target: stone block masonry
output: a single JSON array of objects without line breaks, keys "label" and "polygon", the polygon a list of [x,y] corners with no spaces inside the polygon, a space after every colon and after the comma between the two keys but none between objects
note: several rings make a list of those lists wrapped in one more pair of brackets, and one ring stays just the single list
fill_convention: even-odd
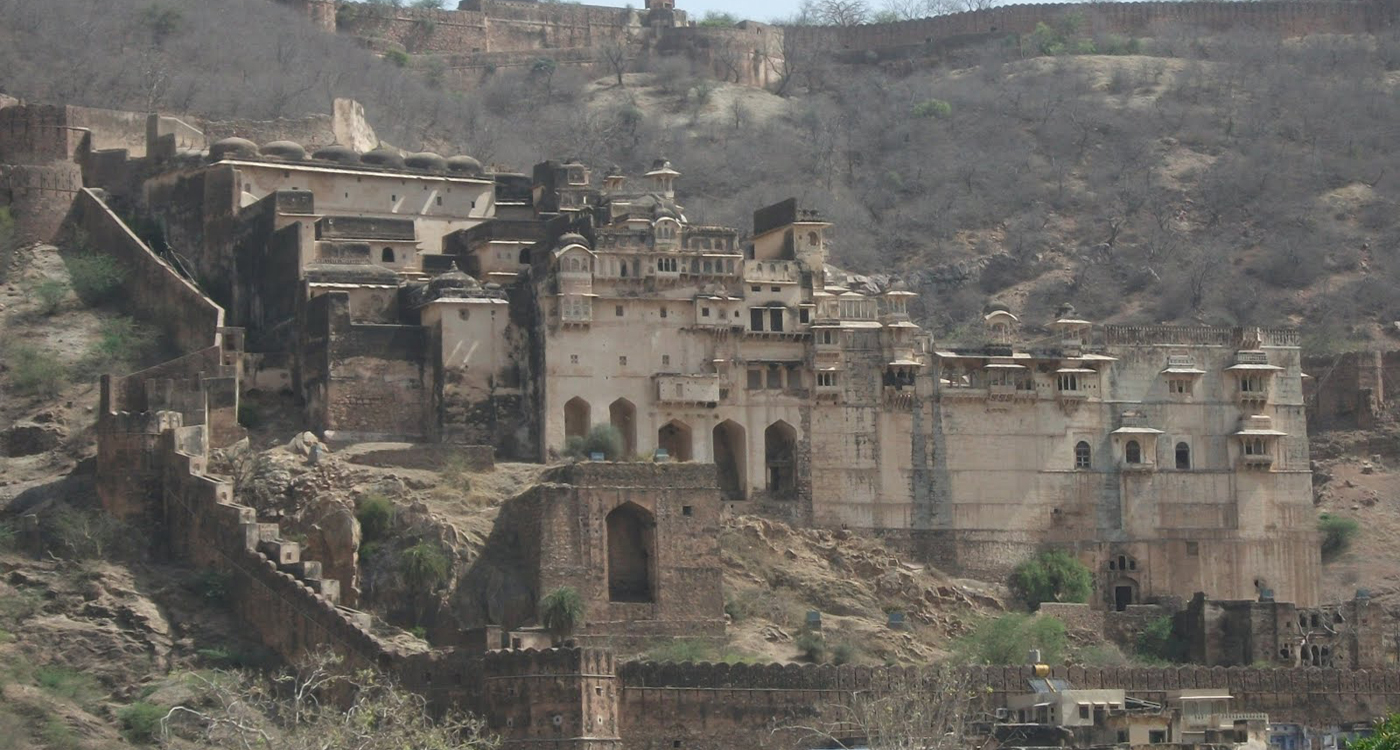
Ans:
[{"label": "stone block masonry", "polygon": [[180,276],[137,237],[91,189],[81,189],[73,206],[72,225],[82,230],[89,250],[110,256],[119,262],[125,271],[122,291],[125,304],[137,317],[163,328],[169,342],[179,351],[192,352],[219,343],[220,330],[224,323],[224,311],[191,283]]}]

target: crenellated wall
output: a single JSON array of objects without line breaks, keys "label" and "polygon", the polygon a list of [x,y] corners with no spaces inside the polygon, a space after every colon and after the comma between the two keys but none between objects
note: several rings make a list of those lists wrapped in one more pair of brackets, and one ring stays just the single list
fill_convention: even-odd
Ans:
[{"label": "crenellated wall", "polygon": [[[702,750],[716,750],[743,745],[776,748],[798,747],[805,734],[798,726],[821,726],[853,691],[889,689],[918,674],[910,669],[860,666],[682,664],[632,662],[620,666],[617,674],[622,685],[621,734],[629,749],[660,750],[677,746]],[[1175,667],[1169,668],[1055,668],[1052,674],[1081,689],[1122,688],[1134,696],[1162,702],[1169,691],[1191,688],[1223,688],[1231,691],[1237,711],[1268,711],[1271,720],[1322,726],[1381,715],[1400,706],[1400,670],[1370,671]],[[1030,667],[970,667],[965,675],[971,692],[984,696],[985,708],[1001,707],[1009,694],[1026,692]]]},{"label": "crenellated wall", "polygon": [[790,46],[834,52],[880,50],[935,44],[949,39],[1030,34],[1038,23],[1051,22],[1070,12],[1083,17],[1087,31],[1135,36],[1150,36],[1176,26],[1215,32],[1248,29],[1292,37],[1321,33],[1367,34],[1389,26],[1395,12],[1384,2],[1337,2],[1302,0],[1265,0],[1261,2],[1231,2],[1227,0],[1210,0],[1203,2],[1130,2],[1085,4],[1017,4],[908,21],[847,27],[831,26],[784,27]]}]

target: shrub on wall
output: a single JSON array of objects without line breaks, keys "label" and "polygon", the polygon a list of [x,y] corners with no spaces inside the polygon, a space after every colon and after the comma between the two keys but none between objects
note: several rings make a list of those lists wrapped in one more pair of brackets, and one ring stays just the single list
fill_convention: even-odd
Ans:
[{"label": "shrub on wall", "polygon": [[1331,560],[1348,550],[1354,538],[1359,532],[1359,523],[1353,519],[1334,516],[1324,513],[1319,516],[1318,523],[1318,528],[1321,535],[1321,549],[1322,557],[1326,560]]},{"label": "shrub on wall", "polygon": [[579,443],[573,444],[566,442],[565,453],[569,452],[572,446],[580,450],[576,457],[583,458],[590,458],[595,452],[603,455],[605,460],[613,461],[623,459],[625,450],[625,445],[621,432],[614,426],[610,424],[601,424],[593,427],[585,438]]},{"label": "shrub on wall", "polygon": [[374,543],[386,537],[392,524],[394,516],[394,504],[385,496],[378,493],[370,493],[363,497],[357,505],[355,516],[360,525],[363,543]]},{"label": "shrub on wall", "polygon": [[1148,623],[1137,636],[1135,644],[1137,655],[1151,661],[1182,662],[1186,660],[1186,644],[1177,639],[1173,631],[1173,624],[1171,616],[1163,616]]},{"label": "shrub on wall", "polygon": [[565,586],[553,590],[539,601],[539,621],[551,635],[555,644],[560,645],[584,623],[585,609],[581,596],[573,587]]},{"label": "shrub on wall", "polygon": [[398,67],[406,67],[410,59],[408,53],[398,50],[387,50],[383,56],[384,60]]},{"label": "shrub on wall", "polygon": [[1092,589],[1092,581],[1090,571],[1073,556],[1062,550],[1049,550],[1019,564],[1013,571],[1009,584],[1012,592],[1033,610],[1046,601],[1059,602],[1082,603],[1087,601]]}]

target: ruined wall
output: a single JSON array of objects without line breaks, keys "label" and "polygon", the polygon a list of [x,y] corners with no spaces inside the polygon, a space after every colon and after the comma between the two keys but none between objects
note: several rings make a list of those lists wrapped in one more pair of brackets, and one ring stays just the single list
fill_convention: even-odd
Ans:
[{"label": "ruined wall", "polygon": [[1387,409],[1387,385],[1400,384],[1400,351],[1360,351],[1331,355],[1316,355],[1303,358],[1303,368],[1312,377],[1303,383],[1310,431],[1324,431],[1338,429],[1370,429]]},{"label": "ruined wall", "polygon": [[114,257],[127,271],[123,284],[124,302],[134,315],[162,328],[169,341],[180,351],[188,352],[207,347],[218,341],[218,333],[224,322],[224,311],[191,283],[181,277],[155,254],[91,190],[83,189],[74,205],[74,224],[86,233],[88,245],[92,250]]},{"label": "ruined wall", "polygon": [[591,6],[566,3],[502,2],[482,0],[460,10],[442,10],[342,4],[338,7],[336,26],[338,31],[369,39],[375,47],[393,46],[414,54],[427,54],[557,49],[599,46],[607,42],[625,42],[643,26],[646,11],[615,7]]},{"label": "ruined wall", "polygon": [[309,421],[316,430],[333,430],[341,440],[422,439],[428,435],[432,392],[426,381],[427,333],[421,326],[364,324],[351,322],[348,292],[335,291],[308,300],[303,325],[303,352],[299,382],[306,395]]}]

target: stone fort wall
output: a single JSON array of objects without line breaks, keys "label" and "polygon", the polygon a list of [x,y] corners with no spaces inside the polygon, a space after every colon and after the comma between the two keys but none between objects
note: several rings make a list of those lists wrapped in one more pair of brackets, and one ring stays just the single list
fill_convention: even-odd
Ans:
[{"label": "stone fort wall", "polygon": [[[805,51],[859,64],[888,58],[936,55],[957,46],[1034,32],[1036,25],[1073,13],[1083,16],[1090,32],[1146,37],[1179,27],[1215,32],[1245,29],[1287,37],[1321,33],[1372,33],[1393,23],[1396,9],[1389,0],[1342,2],[1330,0],[1264,0],[1260,2],[1133,2],[1085,4],[1020,4],[906,21],[851,26],[800,26],[772,27],[748,21],[734,28],[689,26],[682,11],[662,17],[629,8],[500,0],[466,0],[455,10],[408,9],[313,0],[285,0],[322,29],[361,37],[378,50],[398,49],[414,55],[438,55],[455,85],[470,87],[480,82],[483,72],[526,65],[544,55],[568,67],[601,63],[600,47],[614,42],[629,45],[636,54],[684,55],[719,78],[757,86],[773,84],[784,54]],[[743,49],[737,57],[729,48]]]},{"label": "stone fort wall", "polygon": [[1248,29],[1286,36],[1322,33],[1368,33],[1387,26],[1394,13],[1387,4],[1367,2],[1336,2],[1305,0],[1265,0],[1261,2],[1231,2],[1227,0],[1210,0],[1203,2],[1134,2],[1083,4],[1018,4],[910,21],[842,27],[831,26],[785,27],[783,33],[796,37],[788,42],[803,48],[834,51],[881,50],[922,45],[963,37],[1002,36],[1032,33],[1038,23],[1051,21],[1069,12],[1083,15],[1089,31],[1136,36],[1151,35],[1175,25],[1218,32],[1236,29]]}]

